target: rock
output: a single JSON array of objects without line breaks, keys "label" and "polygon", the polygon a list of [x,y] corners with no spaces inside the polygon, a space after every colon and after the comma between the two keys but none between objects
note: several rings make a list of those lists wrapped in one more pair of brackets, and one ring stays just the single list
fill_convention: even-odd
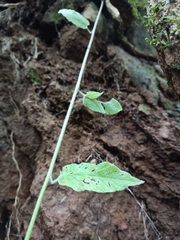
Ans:
[{"label": "rock", "polygon": [[127,30],[127,34],[126,35],[129,42],[132,43],[137,50],[141,51],[146,54],[154,56],[156,59],[157,53],[156,55],[156,51],[147,41],[146,43],[145,38],[150,38],[150,37],[147,31],[143,25],[137,24],[133,24],[135,25],[131,25]]},{"label": "rock", "polygon": [[140,95],[145,97],[148,103],[152,104],[156,107],[158,100],[159,96],[158,92],[159,90],[156,83],[156,76],[154,71],[152,71],[151,67],[148,63],[147,61],[137,59],[137,58],[132,56],[120,48],[119,47],[115,47],[109,46],[108,49],[108,53],[109,57],[114,59],[111,62],[116,70],[118,78],[120,89],[125,87],[126,88],[132,87],[136,89],[136,91],[140,93]]}]

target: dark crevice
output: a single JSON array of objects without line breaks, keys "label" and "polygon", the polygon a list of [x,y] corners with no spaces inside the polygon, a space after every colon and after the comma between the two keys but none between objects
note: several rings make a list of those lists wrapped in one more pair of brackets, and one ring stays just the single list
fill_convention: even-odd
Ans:
[{"label": "dark crevice", "polygon": [[0,240],[4,240],[6,235],[6,226],[9,219],[9,213],[7,209],[5,208],[0,207]]}]

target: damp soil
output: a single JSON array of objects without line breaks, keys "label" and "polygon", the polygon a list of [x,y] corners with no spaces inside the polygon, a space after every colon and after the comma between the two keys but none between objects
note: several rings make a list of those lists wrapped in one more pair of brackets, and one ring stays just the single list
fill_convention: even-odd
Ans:
[{"label": "damp soil", "polygon": [[[139,46],[137,42],[130,42],[123,47],[120,31],[127,34],[127,43],[131,29],[115,28],[116,24],[105,8],[103,13],[102,24],[99,28],[87,66],[81,86],[81,91],[85,92],[89,90],[104,92],[102,100],[108,101],[114,96],[122,105],[123,111],[113,116],[104,116],[93,112],[83,107],[80,94],[77,98],[53,174],[54,178],[58,175],[63,166],[70,163],[92,162],[97,164],[104,161],[110,162],[136,177],[145,180],[144,184],[121,192],[101,194],[86,191],[78,193],[69,188],[53,185],[47,188],[32,235],[31,240],[59,240],[63,239],[92,240],[160,240],[180,240],[180,216],[179,203],[180,189],[179,185],[180,175],[180,105],[168,86],[152,49],[143,54],[148,58],[132,54],[132,45],[135,49]],[[28,1],[24,4],[13,8],[2,8],[0,14],[4,13],[4,19],[1,23],[0,38],[1,47],[0,62],[0,213],[0,240],[8,239],[24,239],[25,234],[41,187],[49,166],[79,72],[83,55],[89,38],[87,34],[64,21],[56,25],[44,20],[49,8],[55,7],[53,1]],[[82,5],[75,7],[82,11],[87,4],[81,1]],[[17,164],[22,175],[22,182],[17,168]],[[133,30],[134,34],[138,34],[138,28]],[[149,60],[149,53],[154,56]],[[56,1],[57,5],[62,1]]]}]

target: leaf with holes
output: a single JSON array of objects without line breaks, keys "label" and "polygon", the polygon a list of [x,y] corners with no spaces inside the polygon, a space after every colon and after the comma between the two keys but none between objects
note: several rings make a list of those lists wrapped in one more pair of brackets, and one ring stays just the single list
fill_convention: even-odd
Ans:
[{"label": "leaf with holes", "polygon": [[75,11],[70,9],[62,9],[58,11],[58,13],[63,15],[69,22],[71,22],[78,27],[83,29],[87,29],[90,23],[87,19],[78,12]]},{"label": "leaf with holes", "polygon": [[97,165],[95,165],[88,163],[75,164],[71,164],[64,166],[60,175],[58,179],[58,183],[61,185],[67,186],[72,188],[76,191],[78,192],[86,190],[102,193],[120,191],[126,189],[127,187],[139,185],[145,182],[132,176],[128,173],[119,169],[119,168],[112,164],[108,162],[104,162]]},{"label": "leaf with holes", "polygon": [[87,92],[85,96],[90,99],[96,99],[101,96],[104,92],[88,91],[90,92]]},{"label": "leaf with holes", "polygon": [[122,107],[120,103],[116,100],[113,98],[108,102],[102,102],[103,105],[105,109],[105,113],[111,115],[116,114],[121,111],[122,111]]},{"label": "leaf with holes", "polygon": [[104,114],[105,114],[105,111],[101,103],[101,102],[98,101],[94,99],[90,99],[85,96],[83,99],[83,105],[92,110],[93,111],[98,112]]}]

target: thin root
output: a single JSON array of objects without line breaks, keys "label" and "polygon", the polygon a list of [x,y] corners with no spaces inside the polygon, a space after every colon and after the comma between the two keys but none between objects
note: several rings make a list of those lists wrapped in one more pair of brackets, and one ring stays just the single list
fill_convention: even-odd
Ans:
[{"label": "thin root", "polygon": [[13,138],[13,132],[11,132],[10,137],[12,148],[12,159],[14,163],[19,174],[19,178],[18,187],[16,191],[16,194],[13,206],[13,210],[11,215],[10,218],[9,222],[6,236],[6,240],[10,240],[10,233],[12,221],[12,217],[14,213],[15,214],[15,218],[17,222],[17,226],[18,234],[20,233],[20,224],[18,216],[19,212],[18,209],[19,211],[19,198],[18,196],[21,188],[22,180],[22,174],[17,161],[15,157],[15,144]]},{"label": "thin root", "polygon": [[133,192],[128,188],[127,189],[133,197],[136,202],[139,206],[140,207],[143,220],[144,231],[144,235],[146,240],[149,240],[148,234],[148,230],[146,220],[148,219],[150,223],[150,225],[155,233],[157,237],[157,240],[158,240],[162,239],[162,235],[161,234],[156,227],[152,220],[149,216],[146,211],[145,204],[143,203],[141,204],[137,199]]}]

